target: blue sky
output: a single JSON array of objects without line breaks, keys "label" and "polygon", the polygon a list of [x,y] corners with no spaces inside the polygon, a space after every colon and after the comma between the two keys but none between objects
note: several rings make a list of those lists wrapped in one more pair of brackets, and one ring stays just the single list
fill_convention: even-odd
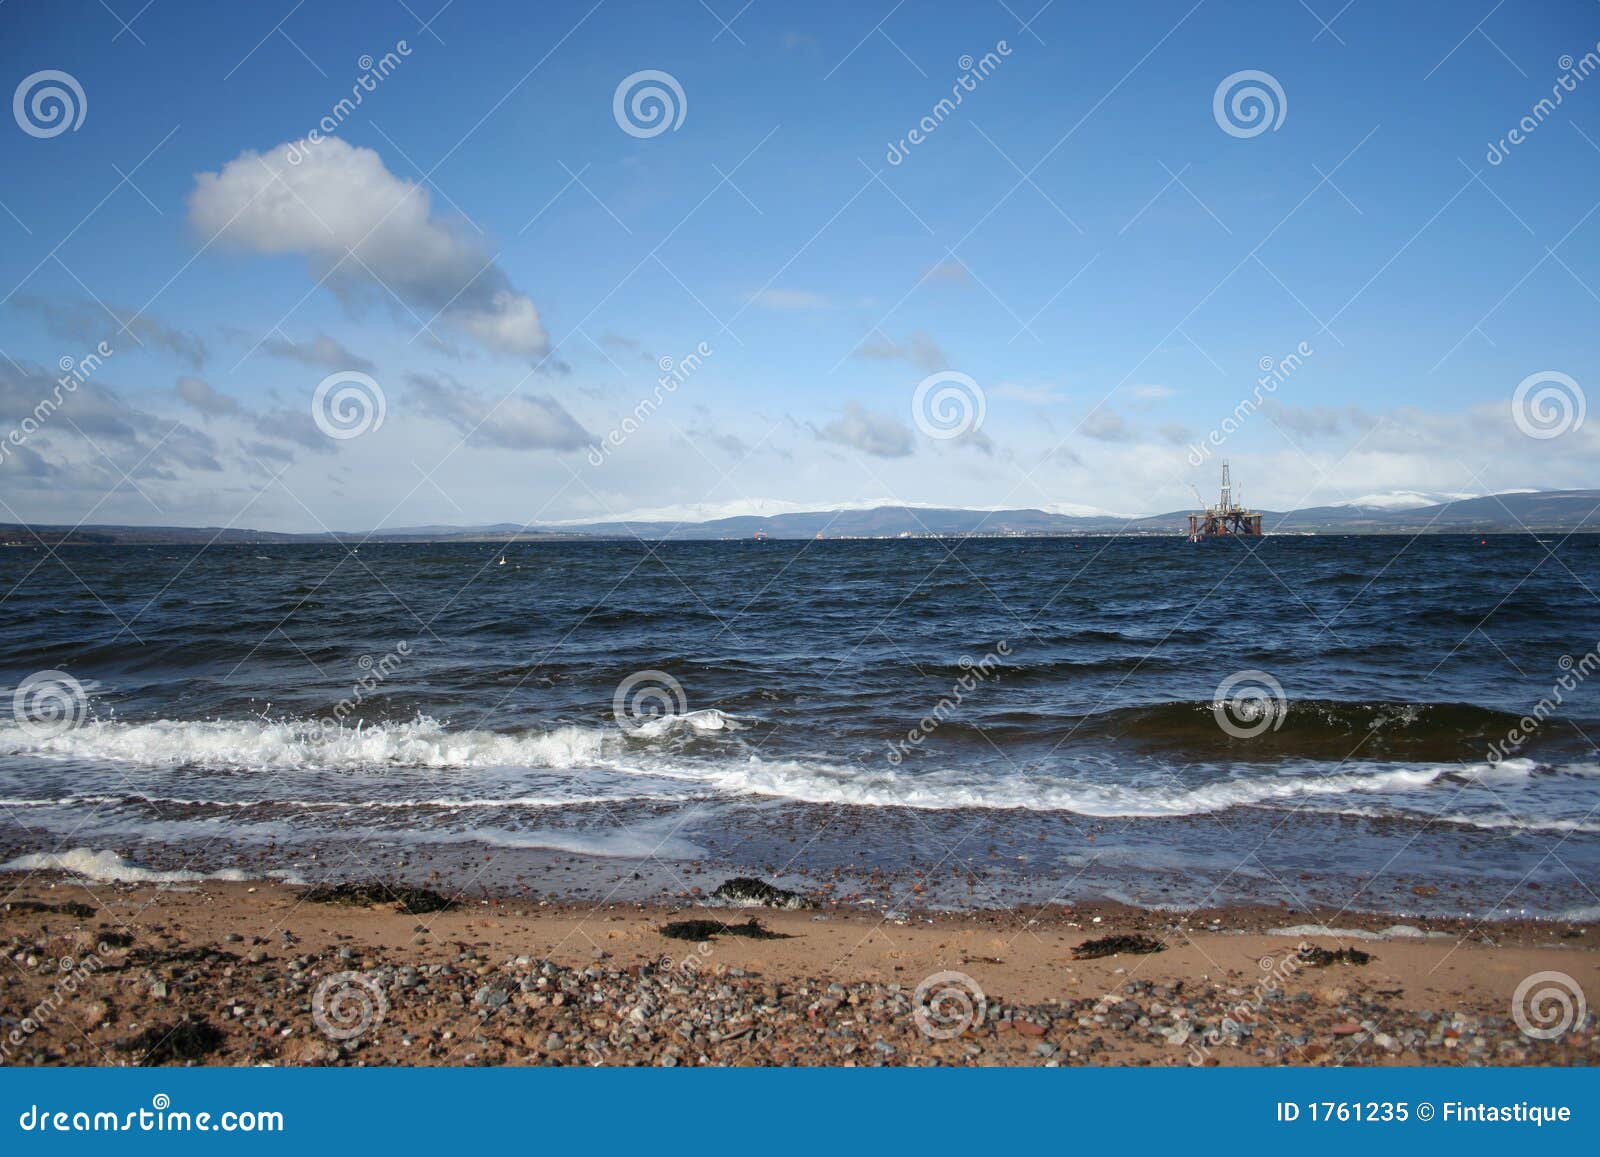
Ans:
[{"label": "blue sky", "polygon": [[[1545,374],[1573,410],[1595,386],[1600,279],[1600,76],[1577,76],[1600,39],[1595,3],[1154,3],[1087,8],[1059,3],[555,3],[532,6],[464,0],[213,7],[166,0],[48,4],[14,0],[0,8],[0,60],[7,92],[44,69],[69,73],[84,94],[83,123],[51,136],[0,122],[0,425],[15,433],[71,359],[107,340],[115,352],[0,460],[0,520],[221,524],[295,530],[599,518],[655,510],[679,517],[877,502],[1149,512],[1186,506],[1229,457],[1250,502],[1276,508],[1400,493],[1447,494],[1597,485],[1598,418],[1531,438],[1512,410],[1519,382]],[[311,420],[318,383],[343,370],[366,374],[383,397],[383,422],[352,438],[330,438]],[[618,84],[644,69],[670,74],[683,94],[681,124],[655,135],[630,135],[613,115]],[[1219,84],[1245,69],[1268,74],[1282,93],[1280,123],[1253,136],[1225,130],[1213,111]],[[913,410],[919,381],[948,371],[983,409],[955,438],[932,436]],[[1485,155],[1567,76],[1570,89],[1494,164]],[[659,389],[657,361],[710,350],[674,390]],[[333,111],[386,52],[397,62],[353,110]],[[1261,366],[1306,349],[1257,408]],[[337,129],[294,164],[286,150],[333,114]],[[886,154],[927,116],[936,126],[892,164]],[[958,107],[935,109],[976,68]],[[638,413],[603,455],[590,449]]]}]

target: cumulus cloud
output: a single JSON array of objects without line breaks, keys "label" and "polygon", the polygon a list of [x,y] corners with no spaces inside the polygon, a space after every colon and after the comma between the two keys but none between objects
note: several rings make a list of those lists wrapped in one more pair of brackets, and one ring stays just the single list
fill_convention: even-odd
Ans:
[{"label": "cumulus cloud", "polygon": [[298,362],[310,366],[332,370],[350,370],[370,372],[375,368],[371,361],[353,353],[335,339],[319,332],[311,339],[297,343],[282,337],[272,337],[262,342],[261,348],[270,355]]},{"label": "cumulus cloud", "polygon": [[217,391],[205,380],[192,376],[182,376],[177,381],[176,388],[180,398],[197,410],[209,416],[231,415],[239,411],[239,405],[236,400]]},{"label": "cumulus cloud", "polygon": [[928,333],[918,329],[903,344],[879,333],[859,345],[855,352],[858,357],[880,360],[904,360],[925,371],[932,371],[949,368],[950,363],[946,354]]},{"label": "cumulus cloud", "polygon": [[535,358],[549,351],[548,336],[533,302],[513,286],[508,275],[476,246],[433,216],[427,190],[388,171],[378,153],[331,137],[314,145],[287,142],[264,154],[248,150],[216,171],[199,173],[188,199],[189,221],[200,233],[251,253],[300,255],[306,259],[313,275],[349,301],[398,300],[410,325],[447,325],[495,352]]},{"label": "cumulus cloud", "polygon": [[569,450],[584,447],[595,440],[558,401],[548,396],[525,397],[519,394],[500,400],[486,400],[447,374],[412,373],[407,376],[410,402],[419,412],[443,419],[480,444],[515,450],[542,449]]},{"label": "cumulus cloud", "polygon": [[842,416],[828,423],[817,432],[822,440],[851,447],[869,455],[887,458],[905,457],[912,454],[914,447],[912,431],[907,425],[891,417],[868,411],[856,403],[850,403]]}]

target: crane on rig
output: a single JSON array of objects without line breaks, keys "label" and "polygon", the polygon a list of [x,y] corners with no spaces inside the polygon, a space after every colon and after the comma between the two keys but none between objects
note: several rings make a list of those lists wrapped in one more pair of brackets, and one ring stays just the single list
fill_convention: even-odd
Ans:
[{"label": "crane on rig", "polygon": [[1241,503],[1235,501],[1228,461],[1222,463],[1221,487],[1219,501],[1215,506],[1209,506],[1191,484],[1202,510],[1189,515],[1188,541],[1196,543],[1208,540],[1247,537],[1260,537],[1262,533],[1262,514],[1248,509]]}]

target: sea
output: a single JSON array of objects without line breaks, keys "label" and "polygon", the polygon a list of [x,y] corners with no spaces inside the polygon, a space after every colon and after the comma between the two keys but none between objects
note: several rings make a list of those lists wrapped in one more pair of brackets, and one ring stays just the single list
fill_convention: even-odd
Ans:
[{"label": "sea", "polygon": [[670,542],[571,540],[438,544],[73,546],[0,550],[0,868],[188,885],[208,878],[416,882],[472,895],[589,901],[702,898],[729,876],[748,876],[893,913],[1113,901],[1178,910],[1244,904],[1424,915],[1600,918],[1600,543],[1596,536],[1274,536],[1247,543],[1152,537]]}]

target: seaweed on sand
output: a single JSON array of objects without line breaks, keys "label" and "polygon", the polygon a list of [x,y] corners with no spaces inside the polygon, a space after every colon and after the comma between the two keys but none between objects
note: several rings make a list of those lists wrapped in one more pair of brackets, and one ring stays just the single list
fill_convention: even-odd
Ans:
[{"label": "seaweed on sand", "polygon": [[753,918],[742,924],[728,924],[718,920],[696,919],[668,923],[660,929],[662,935],[670,938],[699,941],[710,940],[722,934],[764,940],[790,938],[785,934],[766,929]]},{"label": "seaweed on sand", "polygon": [[304,893],[303,898],[308,901],[351,906],[376,906],[382,904],[395,904],[399,910],[415,915],[448,910],[454,906],[454,901],[430,889],[400,885],[388,885],[377,883],[345,883],[343,884],[314,886]]},{"label": "seaweed on sand", "polygon": [[118,1048],[141,1053],[138,1065],[147,1066],[178,1062],[198,1061],[221,1046],[225,1038],[223,1032],[203,1019],[191,1020],[186,1017],[174,1025],[159,1023],[152,1024],[141,1033],[120,1043]]},{"label": "seaweed on sand", "polygon": [[1371,961],[1372,957],[1369,953],[1352,947],[1344,947],[1334,950],[1312,945],[1307,945],[1300,948],[1298,956],[1301,962],[1312,967],[1326,967],[1337,964],[1365,965]]},{"label": "seaweed on sand", "polygon": [[1151,937],[1138,934],[1109,936],[1084,942],[1075,949],[1075,960],[1093,959],[1122,954],[1148,954],[1163,951],[1165,947],[1163,943]]}]

